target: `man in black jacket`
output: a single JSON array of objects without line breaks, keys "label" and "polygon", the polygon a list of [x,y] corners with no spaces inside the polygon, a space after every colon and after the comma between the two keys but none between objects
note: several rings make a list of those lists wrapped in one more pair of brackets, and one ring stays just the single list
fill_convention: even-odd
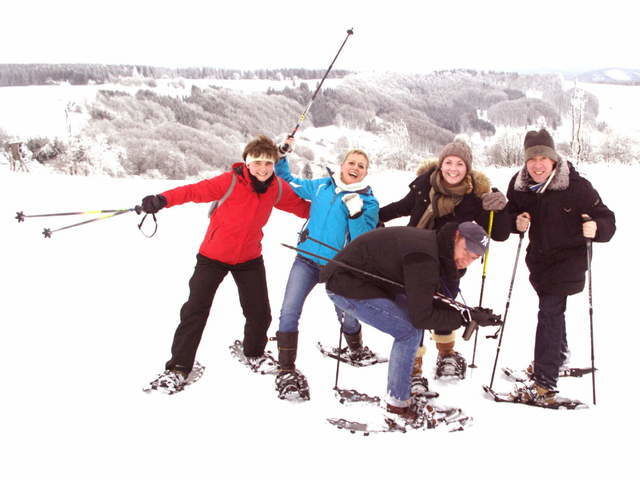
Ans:
[{"label": "man in black jacket", "polygon": [[[488,243],[488,238],[483,228],[472,222],[465,222],[459,225],[453,223],[445,225],[438,232],[408,227],[391,227],[372,231],[361,235],[344,248],[334,259],[350,266],[391,281],[395,284],[331,263],[322,270],[320,280],[327,283],[328,295],[340,310],[395,337],[389,362],[387,409],[393,413],[408,414],[411,403],[410,385],[413,362],[424,329],[458,329],[465,321],[461,312],[433,298],[442,282],[457,280],[458,270],[464,269],[483,254]],[[482,324],[484,312],[472,311],[472,318]]]},{"label": "man in black jacket", "polygon": [[527,131],[524,142],[526,164],[510,181],[507,196],[509,200],[508,207],[514,232],[524,232],[529,230],[529,243],[526,256],[526,262],[530,272],[530,281],[539,298],[539,307],[534,358],[530,371],[533,375],[533,382],[517,389],[512,395],[525,403],[548,403],[554,401],[556,384],[560,367],[567,358],[567,345],[564,313],[566,308],[567,296],[581,292],[585,284],[585,272],[587,268],[587,238],[597,242],[608,242],[615,232],[615,217],[613,212],[607,208],[590,182],[579,175],[571,163],[561,158],[555,150],[553,139],[547,131]]}]

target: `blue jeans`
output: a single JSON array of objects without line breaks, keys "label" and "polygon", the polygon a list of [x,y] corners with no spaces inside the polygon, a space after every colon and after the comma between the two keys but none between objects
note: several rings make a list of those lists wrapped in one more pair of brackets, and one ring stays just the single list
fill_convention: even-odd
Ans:
[{"label": "blue jeans", "polygon": [[407,406],[410,401],[410,388],[411,376],[414,360],[421,338],[423,330],[415,328],[410,321],[405,295],[398,295],[394,301],[386,298],[360,299],[353,299],[344,297],[327,290],[329,296],[336,306],[345,313],[345,317],[353,317],[391,335],[394,339],[389,359],[387,391],[389,397],[388,403],[400,407]]},{"label": "blue jeans", "polygon": [[556,389],[559,369],[565,358],[567,350],[565,315],[567,297],[560,295],[539,295],[539,304],[538,321],[536,333],[534,361],[534,378],[537,384],[549,389]]},{"label": "blue jeans", "polygon": [[[281,332],[297,332],[299,328],[299,321],[304,303],[311,290],[319,283],[319,278],[320,266],[309,259],[300,256],[296,256],[289,275],[281,310],[278,330]],[[343,322],[343,332],[347,334],[354,334],[361,330],[361,324],[354,318],[345,316],[343,320],[342,312],[336,307],[336,312],[338,316],[338,320]]]}]

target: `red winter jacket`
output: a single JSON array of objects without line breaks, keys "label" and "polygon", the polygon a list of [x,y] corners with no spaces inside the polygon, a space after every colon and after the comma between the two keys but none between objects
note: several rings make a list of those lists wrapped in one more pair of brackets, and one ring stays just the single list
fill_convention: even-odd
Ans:
[{"label": "red winter jacket", "polygon": [[167,208],[189,202],[203,203],[218,200],[226,193],[231,183],[232,174],[237,176],[237,181],[232,193],[212,214],[206,234],[199,251],[203,256],[228,264],[239,264],[259,257],[261,253],[262,228],[267,223],[273,207],[292,213],[302,218],[308,218],[310,204],[297,196],[286,182],[282,182],[282,193],[279,202],[275,205],[278,194],[278,185],[275,177],[265,193],[259,194],[255,192],[252,186],[247,167],[242,163],[237,163],[232,166],[232,170],[210,179],[172,189],[161,194],[167,199]]}]

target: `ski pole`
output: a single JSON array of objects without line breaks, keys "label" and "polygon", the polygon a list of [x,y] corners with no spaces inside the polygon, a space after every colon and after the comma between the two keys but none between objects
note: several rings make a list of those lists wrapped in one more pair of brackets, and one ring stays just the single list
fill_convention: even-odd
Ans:
[{"label": "ski pole", "polygon": [[47,217],[58,216],[83,215],[88,214],[98,214],[117,213],[121,213],[128,212],[134,210],[138,213],[142,212],[141,211],[140,207],[134,207],[134,209],[120,209],[104,210],[84,211],[74,212],[52,213],[45,214],[27,215],[22,211],[16,212],[16,216],[15,218],[19,223],[24,222],[25,217],[26,218]]},{"label": "ski pole", "polygon": [[[489,212],[488,229],[488,242],[487,247],[484,254],[483,261],[483,265],[481,287],[479,301],[478,307],[482,307],[484,289],[487,272],[489,254],[492,229],[493,228],[494,212],[493,210]],[[476,330],[474,340],[474,345],[473,350],[472,361],[469,367],[472,368],[477,368],[477,365],[475,365],[475,360],[478,336],[478,330]]]},{"label": "ski pole", "polygon": [[[341,45],[337,53],[314,92],[310,101],[306,108],[300,116],[296,125],[293,130],[289,135],[288,138],[293,138],[303,122],[314,101],[324,82],[350,36],[354,33],[352,28],[347,30],[347,35]],[[284,154],[290,149],[289,144],[285,143],[281,147]]]},{"label": "ski pole", "polygon": [[502,324],[500,328],[500,336],[496,352],[492,373],[489,389],[492,389],[499,355],[501,347],[504,331],[506,324],[508,311],[509,309],[511,296],[515,279],[519,257],[524,236],[524,232],[519,232],[519,239],[516,256],[508,293],[504,314],[502,320]]},{"label": "ski pole", "polygon": [[[592,248],[592,241],[589,237],[586,241],[587,249],[587,260],[588,286],[589,317],[590,325],[590,343],[591,351],[592,385],[593,404],[596,404],[595,368],[593,323],[593,312],[592,289],[592,272],[591,263],[593,251]],[[583,222],[591,221],[593,219],[588,215],[584,214],[582,217]]]},{"label": "ski pole", "polygon": [[90,223],[100,220],[111,218],[119,215],[133,211],[137,211],[135,207],[131,209],[116,211],[118,212],[105,215],[89,220],[66,226],[55,229],[44,228],[42,233],[45,238],[51,238],[52,234],[56,232]]},{"label": "ski pole", "polygon": [[338,354],[336,360],[336,372],[335,379],[334,390],[338,390],[338,382],[341,357],[343,330],[344,313],[343,311],[340,320],[339,340],[338,345]]},{"label": "ski pole", "polygon": [[[387,283],[403,289],[406,287],[403,284],[358,268],[337,260],[321,256],[311,252],[282,243],[281,245],[292,250],[318,258],[341,267]],[[473,309],[465,304],[454,300],[438,292],[435,292],[432,297],[460,312],[467,324],[472,323],[470,311]],[[500,316],[498,315],[492,314],[493,320],[497,321],[495,325],[500,324]],[[466,340],[468,340],[473,332],[471,332]]]}]

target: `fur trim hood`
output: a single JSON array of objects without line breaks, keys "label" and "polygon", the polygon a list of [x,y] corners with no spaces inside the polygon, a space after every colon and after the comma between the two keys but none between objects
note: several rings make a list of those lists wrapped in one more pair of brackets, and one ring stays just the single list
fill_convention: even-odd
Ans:
[{"label": "fur trim hood", "polygon": [[[561,158],[560,157],[555,167],[556,172],[554,176],[547,187],[547,190],[558,191],[566,190],[569,186],[569,179],[571,170],[571,166],[569,162]],[[528,172],[525,164],[517,175],[514,185],[514,191],[528,191],[528,187],[535,183]]]},{"label": "fur trim hood", "polygon": [[[474,188],[473,193],[479,198],[486,193],[491,192],[491,183],[486,175],[476,170],[471,169],[470,173]],[[428,173],[430,174],[426,176],[430,176],[432,171],[438,167],[439,159],[431,158],[427,158],[420,163],[415,174],[419,177],[424,174]]]}]

